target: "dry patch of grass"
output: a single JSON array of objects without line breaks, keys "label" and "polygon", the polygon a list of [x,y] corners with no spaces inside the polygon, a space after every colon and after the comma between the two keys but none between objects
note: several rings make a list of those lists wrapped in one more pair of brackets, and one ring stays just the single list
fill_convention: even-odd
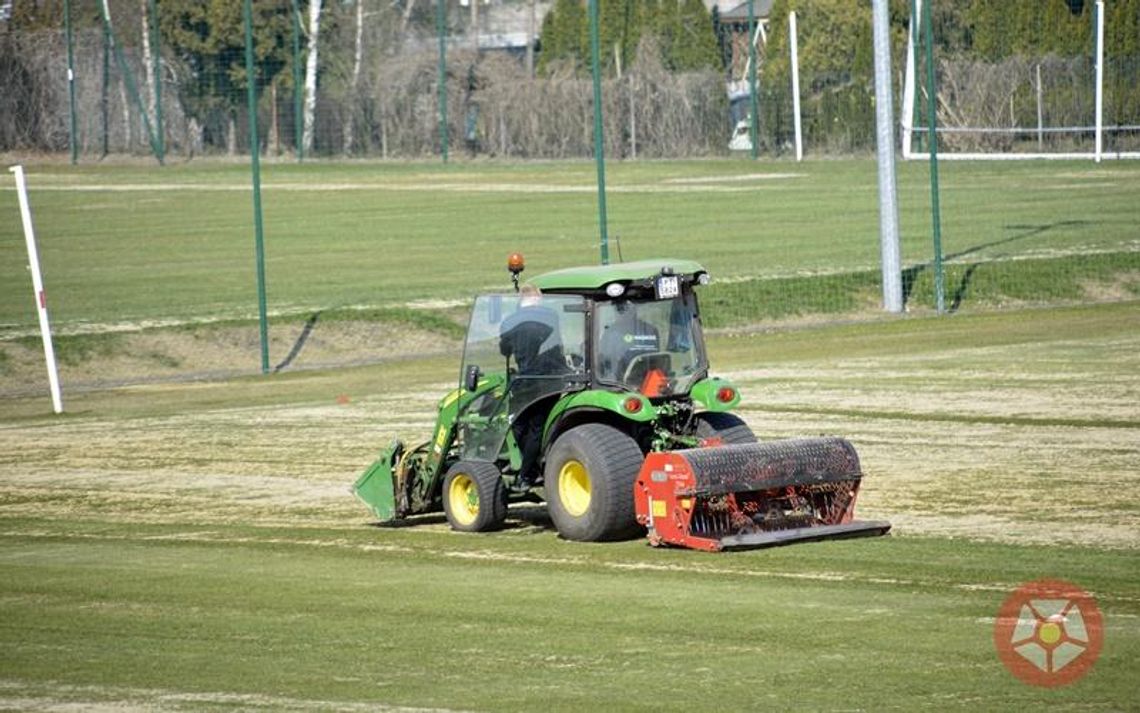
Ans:
[{"label": "dry patch of grass", "polygon": [[756,432],[771,438],[825,433],[845,436],[858,447],[867,474],[860,503],[864,515],[892,519],[898,532],[1034,543],[1073,543],[1112,547],[1140,548],[1140,498],[1135,489],[1135,474],[1140,471],[1140,336],[1132,335],[1090,340],[951,349],[934,353],[830,360],[732,373],[746,393],[746,416]]},{"label": "dry patch of grass", "polygon": [[[867,475],[860,504],[862,517],[892,519],[898,533],[1037,543],[1068,543],[1118,548],[1140,548],[1140,500],[1133,483],[1140,461],[1140,340],[1127,329],[1097,337],[1064,340],[1045,328],[1046,339],[907,351],[884,345],[889,354],[850,350],[852,356],[805,356],[759,368],[720,371],[739,382],[745,397],[742,414],[763,439],[828,434],[846,436],[859,449]],[[267,380],[138,386],[79,399],[76,415],[58,419],[27,416],[0,422],[0,512],[7,516],[185,524],[243,524],[304,527],[357,527],[370,518],[347,488],[393,437],[415,444],[430,435],[438,400],[454,387],[451,360],[437,360],[427,367],[408,362],[335,372],[310,372]],[[808,340],[827,339],[827,329],[803,335]],[[735,342],[736,364],[749,362]],[[118,402],[154,404],[137,411]],[[867,334],[891,327],[865,326]]]}]

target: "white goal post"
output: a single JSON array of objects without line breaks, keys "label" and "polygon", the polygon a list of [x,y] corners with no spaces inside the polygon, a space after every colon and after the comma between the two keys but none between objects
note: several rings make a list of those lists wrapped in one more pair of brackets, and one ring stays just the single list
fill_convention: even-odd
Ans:
[{"label": "white goal post", "polygon": [[[1099,162],[1103,159],[1139,159],[1140,151],[1104,151],[1104,131],[1140,132],[1140,124],[1104,126],[1103,117],[1105,11],[1104,0],[1095,2],[1094,62],[1095,68],[1094,94],[1095,102],[1091,126],[1045,126],[1043,120],[1041,63],[1035,64],[1036,126],[937,126],[938,158],[942,160],[1089,159]],[[922,17],[922,4],[934,0],[914,0],[916,10],[909,23],[902,103],[900,118],[902,157],[908,160],[929,159],[928,150],[914,150],[916,139],[929,133],[929,127],[914,125],[916,102],[920,93],[925,96],[925,87],[917,79],[915,32],[921,31],[916,22]],[[1009,144],[1016,138],[1036,143],[1036,150],[994,150],[990,151],[960,150],[947,146],[943,138],[957,136],[985,137],[995,141],[1005,138]],[[1092,134],[1093,146],[1088,151],[1058,149],[1053,151],[1045,150],[1045,138],[1070,136],[1075,138]]]},{"label": "white goal post", "polygon": [[25,237],[33,288],[48,376],[53,409],[56,414],[62,413],[63,409],[60,383],[52,339],[45,294],[40,267],[24,171],[22,165],[9,166],[9,171],[14,174],[21,217]]}]

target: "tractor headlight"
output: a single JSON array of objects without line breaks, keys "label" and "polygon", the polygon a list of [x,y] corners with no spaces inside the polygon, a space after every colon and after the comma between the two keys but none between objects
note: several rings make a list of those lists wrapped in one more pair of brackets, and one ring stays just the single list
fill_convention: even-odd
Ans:
[{"label": "tractor headlight", "polygon": [[625,292],[626,288],[622,283],[616,282],[612,282],[605,286],[605,293],[612,298],[617,298],[622,296]]}]

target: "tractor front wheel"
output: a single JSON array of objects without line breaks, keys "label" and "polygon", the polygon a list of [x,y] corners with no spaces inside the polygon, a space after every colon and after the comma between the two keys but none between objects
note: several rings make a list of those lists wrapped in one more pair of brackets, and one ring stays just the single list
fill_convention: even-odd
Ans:
[{"label": "tractor front wheel", "polygon": [[616,428],[602,424],[586,424],[571,429],[557,439],[547,455],[544,476],[546,498],[550,516],[560,535],[568,540],[597,541],[624,539],[636,536],[640,530],[636,520],[633,501],[634,484],[644,458],[634,439]]},{"label": "tractor front wheel", "polygon": [[504,523],[507,512],[507,496],[500,472],[494,464],[476,461],[458,461],[448,470],[443,483],[443,500],[446,517],[452,529],[467,532],[481,532],[499,529]]}]

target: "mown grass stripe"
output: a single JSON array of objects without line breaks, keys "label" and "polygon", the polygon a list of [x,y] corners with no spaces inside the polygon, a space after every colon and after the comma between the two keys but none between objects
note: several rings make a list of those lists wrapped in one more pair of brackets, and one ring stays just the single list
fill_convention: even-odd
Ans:
[{"label": "mown grass stripe", "polygon": [[1118,429],[1140,429],[1140,420],[1049,418],[1014,416],[989,416],[978,414],[948,414],[885,410],[826,408],[809,406],[765,405],[750,404],[737,407],[741,411],[750,412],[803,414],[852,418],[993,425],[1008,425],[1034,427],[1109,428]]}]

